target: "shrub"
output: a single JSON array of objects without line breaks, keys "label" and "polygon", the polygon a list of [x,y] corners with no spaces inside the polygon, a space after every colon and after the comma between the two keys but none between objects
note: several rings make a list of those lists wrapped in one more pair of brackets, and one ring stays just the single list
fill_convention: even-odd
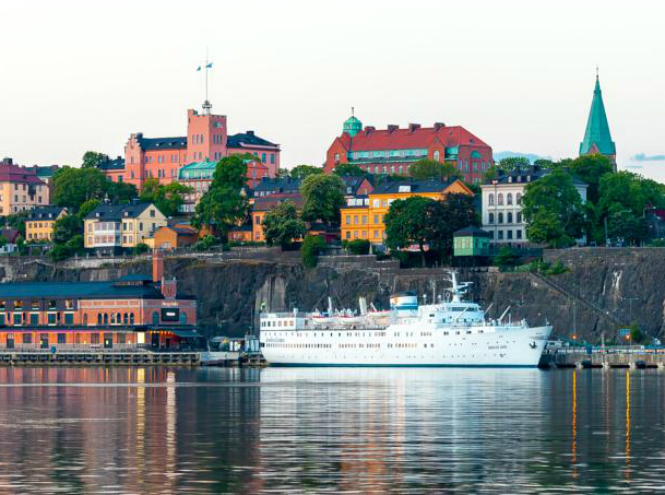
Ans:
[{"label": "shrub", "polygon": [[211,235],[207,235],[198,241],[193,245],[193,250],[199,252],[210,250],[211,248],[219,243],[219,240],[215,237]]},{"label": "shrub", "polygon": [[357,239],[350,241],[345,241],[343,244],[344,249],[345,249],[352,254],[359,255],[365,255],[369,254],[370,250],[370,244],[369,240],[361,239]]},{"label": "shrub", "polygon": [[500,248],[499,252],[494,258],[494,264],[502,269],[514,267],[518,265],[520,256],[510,247],[505,246]]},{"label": "shrub", "polygon": [[301,253],[303,265],[308,268],[314,268],[317,264],[319,255],[321,251],[326,245],[326,244],[323,238],[319,236],[315,236],[307,235],[302,244]]},{"label": "shrub", "polygon": [[135,255],[141,255],[146,253],[150,250],[149,246],[144,243],[140,243],[133,247],[132,252]]}]

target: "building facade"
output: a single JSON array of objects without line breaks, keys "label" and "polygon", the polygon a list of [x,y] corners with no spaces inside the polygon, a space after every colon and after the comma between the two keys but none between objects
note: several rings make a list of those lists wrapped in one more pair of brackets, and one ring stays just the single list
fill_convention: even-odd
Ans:
[{"label": "building facade", "polygon": [[341,240],[350,240],[363,239],[368,240],[373,244],[383,244],[385,239],[385,217],[393,201],[418,196],[426,197],[435,200],[441,200],[451,193],[459,193],[473,196],[473,192],[460,180],[445,181],[433,179],[420,181],[407,179],[403,181],[387,181],[374,188],[367,197],[348,198],[346,206],[340,210],[341,220]]},{"label": "building facade", "polygon": [[25,222],[26,236],[26,241],[45,241],[50,242],[53,238],[55,222],[68,214],[66,208],[55,206],[47,206],[45,207],[38,207],[31,210]]},{"label": "building facade", "polygon": [[[522,213],[522,201],[527,185],[549,174],[551,170],[533,166],[526,169],[515,170],[509,173],[499,173],[496,179],[487,182],[481,186],[482,194],[482,228],[490,234],[491,243],[495,245],[506,245],[519,248],[529,246],[526,231],[527,224]],[[583,202],[586,202],[587,194],[587,184],[573,177],[573,182]]]},{"label": "building facade", "polygon": [[584,140],[580,143],[579,156],[598,154],[604,155],[610,159],[616,171],[616,145],[612,139],[606,113],[599,81],[599,78],[597,74],[591,107],[585,131]]},{"label": "building facade", "polygon": [[153,204],[134,202],[130,204],[121,205],[101,204],[90,213],[84,220],[84,248],[109,253],[114,253],[133,248],[145,242],[147,238],[152,238],[159,228],[167,225],[167,219]]},{"label": "building facade", "polygon": [[252,131],[229,135],[227,127],[227,117],[223,115],[213,115],[206,111],[201,113],[191,109],[187,113],[187,136],[159,138],[147,138],[141,133],[131,134],[124,148],[124,164],[117,160],[104,164],[100,168],[111,180],[132,183],[140,189],[148,178],[157,179],[162,185],[178,180],[180,169],[188,164],[206,161],[216,163],[221,159],[232,154],[250,154],[267,167],[269,176],[275,177],[280,164],[280,146],[258,136]]},{"label": "building facade", "polygon": [[153,257],[153,278],[144,275],[128,276],[111,282],[25,282],[0,284],[0,349],[30,350],[60,348],[102,349],[143,346],[147,348],[173,349],[181,346],[192,334],[197,321],[197,306],[195,297],[177,292],[177,281],[163,277],[163,261],[160,254]]},{"label": "building facade", "polygon": [[38,178],[34,169],[30,167],[21,167],[14,164],[11,158],[4,158],[0,164],[0,216],[5,216],[32,209],[36,207],[49,205],[50,195],[49,187],[45,182]]},{"label": "building facade", "polygon": [[353,116],[344,123],[342,134],[334,140],[327,152],[324,168],[330,174],[339,164],[348,163],[356,165],[368,173],[375,174],[408,175],[408,169],[411,164],[422,159],[426,159],[454,164],[467,183],[480,183],[484,174],[493,163],[492,148],[475,135],[460,126],[447,126],[442,123],[436,123],[431,127],[424,128],[417,124],[410,124],[406,129],[392,124],[382,131],[370,126],[362,127],[362,123]]}]

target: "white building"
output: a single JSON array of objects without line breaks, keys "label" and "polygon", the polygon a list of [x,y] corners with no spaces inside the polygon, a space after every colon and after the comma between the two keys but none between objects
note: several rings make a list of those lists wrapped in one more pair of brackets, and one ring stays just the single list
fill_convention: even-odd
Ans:
[{"label": "white building", "polygon": [[[496,245],[506,245],[516,247],[526,247],[529,243],[526,234],[526,223],[522,214],[522,206],[521,202],[526,186],[530,183],[549,174],[550,169],[542,169],[536,165],[527,169],[517,170],[499,175],[497,178],[482,185],[482,228],[491,234],[491,242]],[[586,202],[587,194],[587,184],[573,177],[573,182],[583,202]]]}]

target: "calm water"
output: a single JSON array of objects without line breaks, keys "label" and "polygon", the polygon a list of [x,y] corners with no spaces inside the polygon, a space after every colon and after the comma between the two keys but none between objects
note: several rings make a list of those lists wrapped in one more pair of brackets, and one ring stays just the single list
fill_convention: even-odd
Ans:
[{"label": "calm water", "polygon": [[159,370],[151,369],[0,369],[0,493],[327,493],[466,493],[641,492],[665,489],[665,373],[660,371],[551,371],[500,369],[249,369]]}]

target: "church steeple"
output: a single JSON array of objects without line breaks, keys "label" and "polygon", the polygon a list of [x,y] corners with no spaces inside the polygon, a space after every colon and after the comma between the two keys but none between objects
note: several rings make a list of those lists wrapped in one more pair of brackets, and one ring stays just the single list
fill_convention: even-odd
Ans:
[{"label": "church steeple", "polygon": [[583,141],[580,145],[579,155],[596,154],[601,154],[606,156],[611,159],[614,164],[616,164],[616,147],[612,139],[606,114],[600,86],[598,72],[597,72],[594,92],[590,111]]}]

